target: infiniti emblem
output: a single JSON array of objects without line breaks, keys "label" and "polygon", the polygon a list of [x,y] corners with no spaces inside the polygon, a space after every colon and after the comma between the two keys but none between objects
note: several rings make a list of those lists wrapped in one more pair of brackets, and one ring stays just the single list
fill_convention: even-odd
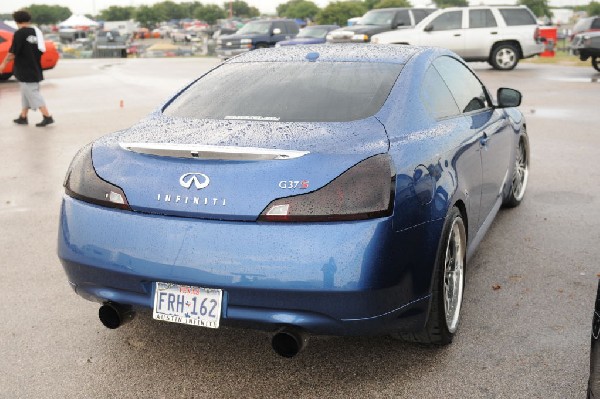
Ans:
[{"label": "infiniti emblem", "polygon": [[205,188],[210,184],[210,180],[208,176],[202,173],[186,173],[180,177],[179,183],[183,187],[189,189],[193,183],[197,190]]}]

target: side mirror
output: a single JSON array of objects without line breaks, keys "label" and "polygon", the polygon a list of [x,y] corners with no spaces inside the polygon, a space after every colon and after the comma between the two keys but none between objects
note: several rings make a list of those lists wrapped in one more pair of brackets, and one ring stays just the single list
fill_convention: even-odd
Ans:
[{"label": "side mirror", "polygon": [[498,108],[516,107],[520,105],[522,100],[522,94],[518,91],[513,89],[507,88],[498,88],[497,94]]},{"label": "side mirror", "polygon": [[425,32],[429,32],[433,31],[433,24],[428,24],[424,29]]},{"label": "side mirror", "polygon": [[277,35],[281,34],[281,30],[280,28],[277,28],[273,29],[272,33],[273,35]]}]

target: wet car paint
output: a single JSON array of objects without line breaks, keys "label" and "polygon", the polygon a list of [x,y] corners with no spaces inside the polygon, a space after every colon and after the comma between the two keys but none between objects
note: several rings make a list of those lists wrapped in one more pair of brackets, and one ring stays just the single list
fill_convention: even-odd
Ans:
[{"label": "wet car paint", "polygon": [[[507,188],[497,174],[511,174],[508,153],[514,152],[513,147],[482,155],[480,138],[482,130],[490,128],[491,136],[516,142],[522,129],[523,118],[508,118],[508,110],[496,109],[439,123],[428,112],[417,98],[402,93],[417,93],[425,67],[436,57],[451,53],[438,50],[374,49],[359,54],[340,48],[333,48],[318,55],[321,62],[359,60],[407,63],[401,76],[411,76],[397,82],[381,110],[374,116],[385,129],[384,146],[378,138],[364,148],[360,148],[368,135],[363,131],[348,142],[327,141],[326,128],[308,129],[326,140],[311,143],[316,156],[306,159],[318,188],[368,155],[389,151],[394,163],[396,176],[395,211],[390,217],[352,222],[294,224],[258,223],[247,213],[236,221],[223,221],[227,216],[219,215],[212,221],[201,216],[181,218],[108,209],[88,205],[65,196],[63,203],[59,239],[59,254],[71,283],[77,293],[91,300],[112,301],[147,307],[151,306],[152,282],[158,280],[221,288],[226,292],[222,321],[224,325],[242,324],[257,328],[274,329],[281,325],[294,325],[316,334],[360,334],[418,330],[424,326],[431,293],[432,274],[445,216],[452,204],[461,204],[469,218],[469,256],[473,253],[497,212]],[[112,182],[119,179],[125,191],[142,183],[141,176],[135,174],[136,155],[118,151],[116,143],[125,140],[204,142],[207,126],[216,128],[217,145],[239,144],[240,137],[217,134],[220,129],[238,125],[230,122],[177,122],[166,120],[159,111],[135,127],[98,141],[94,146],[94,164],[100,177]],[[285,141],[270,143],[267,136],[260,141],[266,123],[245,123],[244,132],[255,140],[244,144],[280,146]],[[277,54],[258,50],[229,62],[277,60]],[[148,180],[166,181],[169,171],[158,160]],[[285,59],[290,62],[306,62],[307,50],[285,52]],[[482,156],[492,163],[506,163],[504,169],[482,170]],[[336,152],[345,155],[327,169],[319,160],[320,153],[329,160],[337,159]],[[363,121],[338,124],[337,128],[355,129],[371,122]],[[178,132],[182,123],[189,125],[181,134],[164,134],[167,126]],[[287,148],[304,149],[300,140],[287,143]],[[123,176],[115,167],[125,159]],[[288,128],[303,128],[303,124],[289,123]],[[182,170],[172,172],[176,179]],[[250,193],[253,187],[242,187]]]}]

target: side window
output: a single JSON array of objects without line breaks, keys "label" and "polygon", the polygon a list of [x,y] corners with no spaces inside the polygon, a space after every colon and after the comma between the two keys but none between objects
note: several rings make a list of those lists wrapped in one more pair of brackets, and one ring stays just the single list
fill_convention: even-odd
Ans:
[{"label": "side window", "polygon": [[[287,29],[287,33],[290,34],[297,34],[299,33],[299,29],[297,24],[294,22],[289,22],[285,23]],[[284,30],[281,32],[285,33],[286,31]]]},{"label": "side window", "polygon": [[276,21],[278,22],[273,22],[272,27],[271,33],[273,33],[275,29],[280,29],[282,35],[287,33],[287,30],[284,22],[280,21]]},{"label": "side window", "polygon": [[450,11],[452,12],[447,12],[440,15],[431,22],[432,30],[435,31],[440,31],[457,29],[461,29],[462,25],[462,11]]},{"label": "side window", "polygon": [[484,87],[475,75],[461,63],[450,57],[444,56],[435,60],[433,64],[448,87],[462,113],[467,113],[488,108],[489,106]]},{"label": "side window", "polygon": [[512,8],[503,9],[499,9],[499,10],[504,19],[507,26],[537,25],[537,22],[532,13],[528,9],[520,8],[510,9]]},{"label": "side window", "polygon": [[409,27],[411,26],[411,22],[410,17],[408,10],[404,10],[397,12],[395,17],[394,24],[401,27]]},{"label": "side window", "polygon": [[421,98],[427,110],[437,119],[445,118],[458,115],[461,113],[451,93],[437,70],[431,65],[426,72],[421,91]]},{"label": "side window", "polygon": [[591,28],[594,29],[600,29],[600,18],[595,18],[592,23]]},{"label": "side window", "polygon": [[6,41],[3,37],[0,36],[0,43],[2,43]]},{"label": "side window", "polygon": [[415,25],[422,21],[426,16],[430,14],[430,12],[426,10],[416,9],[412,10],[412,11],[415,23]]},{"label": "side window", "polygon": [[496,27],[497,25],[494,17],[490,9],[483,9],[479,10],[469,10],[469,28],[481,28]]}]

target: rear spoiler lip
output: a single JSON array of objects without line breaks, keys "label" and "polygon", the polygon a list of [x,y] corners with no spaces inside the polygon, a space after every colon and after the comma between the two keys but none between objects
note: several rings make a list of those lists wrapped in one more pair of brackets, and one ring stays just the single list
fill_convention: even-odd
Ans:
[{"label": "rear spoiler lip", "polygon": [[304,151],[247,147],[225,146],[207,145],[185,144],[159,143],[119,143],[120,147],[125,150],[143,154],[147,154],[164,157],[183,158],[205,160],[238,160],[242,161],[263,160],[286,160],[299,158],[310,153],[309,151]]}]

